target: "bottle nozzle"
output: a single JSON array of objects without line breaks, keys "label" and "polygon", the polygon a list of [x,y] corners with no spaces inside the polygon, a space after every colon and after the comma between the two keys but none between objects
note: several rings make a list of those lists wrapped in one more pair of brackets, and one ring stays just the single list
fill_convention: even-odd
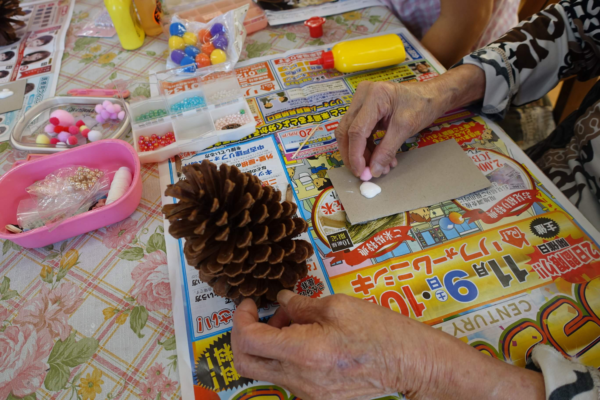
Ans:
[{"label": "bottle nozzle", "polygon": [[323,69],[330,69],[334,68],[334,59],[332,51],[324,51],[322,54],[321,58],[318,59],[310,62],[310,65],[322,65]]}]

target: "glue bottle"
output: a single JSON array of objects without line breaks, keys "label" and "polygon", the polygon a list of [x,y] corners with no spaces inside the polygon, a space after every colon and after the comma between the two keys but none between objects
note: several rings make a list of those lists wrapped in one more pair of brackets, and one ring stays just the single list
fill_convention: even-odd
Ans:
[{"label": "glue bottle", "polygon": [[134,0],[141,22],[142,27],[147,36],[155,36],[160,35],[163,31],[160,22],[163,14],[160,0]]},{"label": "glue bottle", "polygon": [[104,0],[105,5],[117,32],[121,45],[126,50],[133,50],[143,46],[145,35],[133,5],[132,0]]},{"label": "glue bottle", "polygon": [[340,72],[345,73],[350,73],[370,69],[380,68],[398,64],[405,61],[406,56],[404,47],[401,38],[396,34],[388,34],[386,35],[348,41],[334,45],[331,51],[325,51],[320,59],[310,62],[311,65],[322,65],[324,69],[330,69],[334,68]]}]

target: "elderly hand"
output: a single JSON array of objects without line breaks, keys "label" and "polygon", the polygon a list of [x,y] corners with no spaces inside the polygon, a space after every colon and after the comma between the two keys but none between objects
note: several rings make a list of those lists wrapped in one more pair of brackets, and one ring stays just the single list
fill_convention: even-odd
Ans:
[{"label": "elderly hand", "polygon": [[[543,379],[537,386],[528,381],[519,382],[514,380],[524,379],[528,372],[487,357],[453,337],[380,306],[344,295],[335,295],[320,299],[305,298],[288,291],[281,291],[278,296],[280,308],[267,324],[258,322],[257,310],[253,301],[248,299],[241,303],[236,310],[232,335],[235,368],[240,375],[259,380],[268,381],[284,387],[304,400],[320,399],[370,399],[395,392],[403,393],[412,400],[453,398],[470,399],[522,398],[543,399]],[[521,386],[542,388],[542,397],[533,396],[530,392],[523,392],[523,397],[498,397],[495,393],[501,393],[504,388],[519,388]],[[506,369],[515,373],[509,377]]]},{"label": "elderly hand", "polygon": [[[406,140],[431,124],[437,118],[449,110],[465,105],[475,100],[482,99],[485,87],[485,75],[481,69],[472,65],[463,65],[429,81],[421,83],[412,83],[374,82],[364,81],[359,84],[349,109],[340,122],[335,133],[339,148],[345,164],[356,176],[360,176],[365,167],[369,164],[373,176],[378,177],[389,172],[397,163],[395,156],[399,148]],[[379,145],[373,149],[368,147],[368,141],[377,130],[385,130],[386,134]]]}]

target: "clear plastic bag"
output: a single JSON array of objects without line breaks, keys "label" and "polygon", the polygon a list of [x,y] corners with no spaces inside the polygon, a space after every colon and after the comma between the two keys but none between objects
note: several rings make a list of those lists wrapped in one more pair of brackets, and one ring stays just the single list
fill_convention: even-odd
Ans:
[{"label": "clear plastic bag", "polygon": [[[182,71],[188,73],[194,73],[199,69],[199,76],[219,70],[232,70],[239,58],[246,35],[246,31],[243,22],[249,6],[245,5],[214,18],[206,24],[181,18],[176,13],[172,18],[170,28],[171,35],[169,39],[170,55],[167,60],[167,69],[171,69],[186,66]],[[178,25],[183,25],[183,29]]]},{"label": "clear plastic bag", "polygon": [[88,168],[84,166],[72,166],[62,168],[50,174],[43,179],[28,187],[27,191],[35,201],[35,210],[28,204],[24,204],[23,215],[19,214],[17,219],[26,221],[33,220],[32,212],[37,212],[37,219],[51,230],[55,228],[67,218],[89,210],[91,206],[101,198],[106,196],[110,187],[110,181],[108,172],[103,170]]}]

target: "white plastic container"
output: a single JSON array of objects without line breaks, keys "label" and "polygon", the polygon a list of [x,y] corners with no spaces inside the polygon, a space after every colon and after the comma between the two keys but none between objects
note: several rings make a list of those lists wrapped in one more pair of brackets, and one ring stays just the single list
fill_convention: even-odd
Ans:
[{"label": "white plastic container", "polygon": [[[157,74],[159,96],[126,105],[131,116],[134,147],[142,163],[152,163],[166,160],[182,152],[201,151],[218,143],[239,140],[255,132],[256,124],[249,107],[243,95],[234,71],[216,73],[202,77],[195,77],[188,74],[175,74],[170,71]],[[149,151],[141,151],[139,144],[140,137],[155,134],[160,136],[173,131],[176,141],[172,144]],[[249,116],[247,123],[235,129],[219,130],[215,129],[215,121],[222,117],[237,113]],[[195,98],[196,104],[182,109],[175,106],[184,101]],[[143,114],[152,113],[153,109],[155,117],[140,119]],[[162,116],[163,113],[155,110],[165,110],[167,115]],[[202,101],[196,101],[200,97]]]}]

